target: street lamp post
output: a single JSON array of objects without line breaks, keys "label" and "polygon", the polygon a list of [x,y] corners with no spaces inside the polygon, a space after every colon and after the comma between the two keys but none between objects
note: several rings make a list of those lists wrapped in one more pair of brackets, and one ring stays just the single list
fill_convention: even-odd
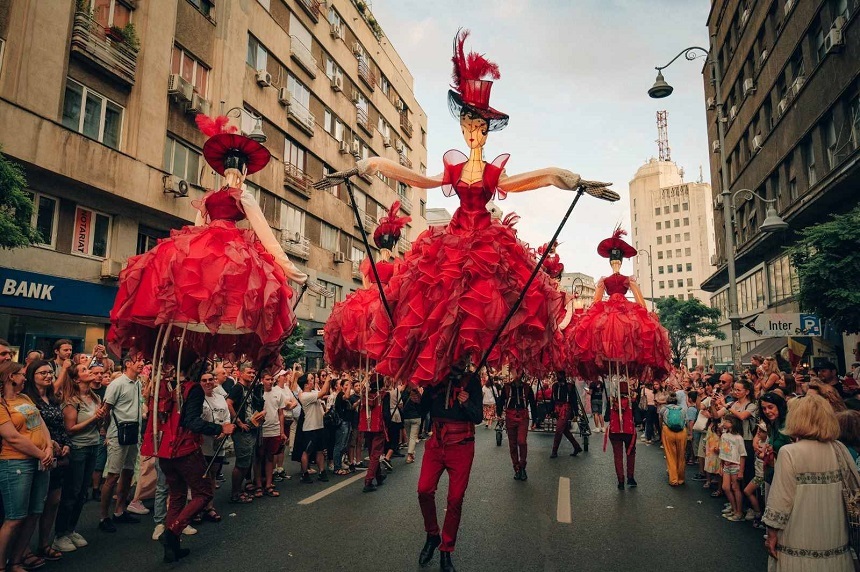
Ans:
[{"label": "street lamp post", "polygon": [[247,137],[259,143],[264,143],[267,141],[267,137],[262,129],[262,117],[252,113],[242,107],[233,107],[224,114],[225,116],[230,117],[230,114],[236,111],[240,112],[235,116],[241,120],[242,114],[246,114],[255,122],[254,127],[251,132],[247,134]]},{"label": "street lamp post", "polygon": [[639,249],[636,254],[648,254],[648,260],[650,276],[650,298],[653,312],[655,309],[655,303],[654,280],[653,274],[652,251],[652,247],[649,243],[649,250]]},{"label": "street lamp post", "polygon": [[[684,49],[664,66],[656,67],[658,73],[655,83],[647,92],[651,98],[663,98],[671,95],[673,88],[665,80],[661,72],[683,54],[689,62],[701,56],[696,52],[701,52],[708,57],[715,91],[715,107],[717,115],[717,126],[721,172],[721,193],[724,215],[725,247],[728,281],[728,308],[732,334],[731,351],[734,372],[738,374],[742,371],[741,354],[741,339],[740,334],[741,322],[738,308],[737,281],[735,263],[735,250],[733,226],[734,212],[734,196],[741,192],[746,192],[771,205],[776,199],[765,199],[754,192],[746,189],[738,191],[733,195],[730,188],[725,147],[725,126],[727,122],[721,90],[721,69],[714,49],[715,35],[710,36],[710,50],[695,46]],[[787,228],[788,224],[780,218],[773,207],[769,206],[765,220],[761,227],[762,232],[771,232]]]}]

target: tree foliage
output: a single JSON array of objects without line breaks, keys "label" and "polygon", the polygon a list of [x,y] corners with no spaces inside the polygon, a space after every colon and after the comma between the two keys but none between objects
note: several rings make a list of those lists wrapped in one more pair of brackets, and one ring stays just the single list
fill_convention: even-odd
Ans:
[{"label": "tree foliage", "polygon": [[673,359],[676,366],[683,362],[691,348],[699,337],[714,337],[721,340],[725,338],[725,334],[719,330],[719,321],[720,313],[718,309],[706,306],[699,299],[681,300],[672,297],[668,297],[656,300],[658,315],[663,326],[668,330]]},{"label": "tree foliage", "polygon": [[33,209],[33,202],[30,196],[26,191],[26,181],[23,169],[0,152],[0,248],[7,249],[13,249],[29,246],[33,243],[41,241],[39,233],[31,224]]},{"label": "tree foliage", "polygon": [[856,333],[860,332],[860,251],[860,206],[845,214],[833,216],[832,220],[811,226],[800,231],[800,240],[787,250],[799,279],[799,302],[802,310],[815,314],[827,321],[840,332]]},{"label": "tree foliage", "polygon": [[[305,328],[300,324],[297,324],[296,327],[282,347],[281,354],[285,368],[291,368],[293,363],[298,362],[304,366],[305,362],[305,350],[303,337]],[[302,342],[302,345],[297,345],[298,342]]]}]

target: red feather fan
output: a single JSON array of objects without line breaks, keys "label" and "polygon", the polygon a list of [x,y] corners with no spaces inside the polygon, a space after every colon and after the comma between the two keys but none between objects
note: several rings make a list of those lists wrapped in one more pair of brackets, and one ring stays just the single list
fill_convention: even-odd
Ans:
[{"label": "red feather fan", "polygon": [[472,51],[466,56],[464,50],[464,44],[471,31],[460,29],[454,41],[454,54],[452,58],[453,68],[453,88],[462,93],[463,89],[463,82],[467,80],[479,80],[489,77],[496,81],[501,77],[498,65],[488,60],[481,54]]}]

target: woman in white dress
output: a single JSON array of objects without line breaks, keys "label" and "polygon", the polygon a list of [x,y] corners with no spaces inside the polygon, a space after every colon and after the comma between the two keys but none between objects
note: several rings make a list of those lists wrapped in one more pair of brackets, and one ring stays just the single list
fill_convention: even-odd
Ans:
[{"label": "woman in white dress", "polygon": [[810,395],[790,402],[784,433],[797,441],[781,448],[776,462],[774,478],[762,521],[767,527],[766,547],[770,556],[768,564],[768,572],[850,572],[854,570],[848,539],[848,529],[842,493],[842,471],[857,471],[852,463],[840,462],[840,457],[851,459],[846,447],[837,441],[840,434],[839,424],[829,404],[819,396]]}]

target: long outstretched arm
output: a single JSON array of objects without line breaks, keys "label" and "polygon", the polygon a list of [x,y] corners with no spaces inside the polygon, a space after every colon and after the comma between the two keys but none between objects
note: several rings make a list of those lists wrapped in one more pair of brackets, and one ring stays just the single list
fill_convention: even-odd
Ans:
[{"label": "long outstretched arm", "polygon": [[308,276],[300,271],[288,258],[271,229],[256,200],[250,192],[244,191],[241,196],[241,204],[252,229],[267,251],[273,256],[288,278],[303,285],[307,280]]},{"label": "long outstretched arm", "polygon": [[350,170],[332,173],[328,175],[313,185],[315,189],[322,190],[340,184],[347,178],[357,174],[372,176],[380,172],[390,178],[415,187],[427,189],[442,186],[442,174],[432,177],[422,175],[393,161],[380,157],[371,157],[357,162],[356,168]]},{"label": "long outstretched arm", "polygon": [[586,193],[601,199],[612,201],[620,200],[620,196],[608,188],[612,183],[584,180],[577,174],[565,169],[550,167],[510,176],[503,174],[498,183],[499,188],[508,193],[528,191],[550,186],[565,190],[575,190],[583,186]]}]

